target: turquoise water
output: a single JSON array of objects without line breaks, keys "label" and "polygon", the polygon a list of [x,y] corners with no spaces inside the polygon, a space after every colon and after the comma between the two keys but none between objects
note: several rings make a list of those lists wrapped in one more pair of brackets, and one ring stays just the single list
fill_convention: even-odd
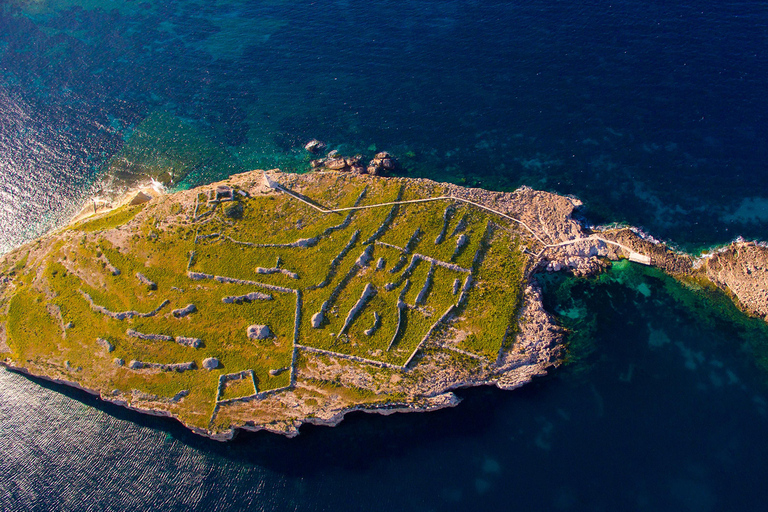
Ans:
[{"label": "turquoise water", "polygon": [[[306,172],[310,158],[301,145],[315,137],[346,153],[390,151],[404,164],[401,174],[507,191],[523,185],[579,196],[587,204],[580,213],[587,223],[627,222],[691,250],[727,242],[739,235],[766,240],[768,160],[765,90],[768,11],[760,2],[596,2],[323,1],[308,3],[261,1],[6,0],[0,3],[0,252],[65,222],[84,200],[153,177],[183,188],[258,167]],[[754,510],[764,503],[767,340],[765,326],[742,316],[722,296],[679,284],[651,270],[624,263],[602,277],[583,280],[549,277],[543,280],[547,308],[569,329],[569,364],[518,391],[466,390],[459,408],[429,414],[384,416],[352,415],[336,429],[308,427],[294,440],[253,433],[223,445],[198,438],[173,422],[130,413],[73,391],[0,371],[0,508],[10,510],[121,510],[127,508],[181,510],[391,510],[542,509],[565,510]]]}]

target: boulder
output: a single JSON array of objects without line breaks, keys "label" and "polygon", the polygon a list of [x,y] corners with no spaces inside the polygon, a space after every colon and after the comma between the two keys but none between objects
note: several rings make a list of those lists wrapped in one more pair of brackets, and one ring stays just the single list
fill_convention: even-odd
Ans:
[{"label": "boulder", "polygon": [[265,325],[252,325],[247,328],[247,332],[248,338],[260,340],[268,338],[273,336],[273,335],[269,327]]},{"label": "boulder", "polygon": [[217,358],[213,357],[209,357],[205,359],[204,359],[202,364],[204,369],[209,370],[209,371],[217,368],[220,366],[220,362]]},{"label": "boulder", "polygon": [[312,327],[316,329],[320,327],[324,319],[324,315],[322,311],[319,312],[314,314],[311,319],[311,323]]},{"label": "boulder", "polygon": [[313,139],[306,144],[305,143],[304,149],[313,154],[318,153],[326,148],[326,144],[316,139]]},{"label": "boulder", "polygon": [[330,158],[325,161],[325,167],[332,170],[344,170],[347,166],[346,160],[343,158]]}]

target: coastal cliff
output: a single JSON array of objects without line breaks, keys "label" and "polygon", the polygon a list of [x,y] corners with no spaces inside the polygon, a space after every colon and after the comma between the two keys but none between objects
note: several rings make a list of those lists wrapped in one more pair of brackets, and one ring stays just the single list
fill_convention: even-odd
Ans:
[{"label": "coastal cliff", "polygon": [[537,272],[569,271],[581,276],[597,273],[619,257],[657,266],[674,275],[706,279],[731,293],[746,311],[766,318],[766,248],[755,244],[737,244],[700,262],[626,229],[587,230],[571,216],[579,200],[524,188],[506,194],[417,179],[393,178],[323,170],[301,176],[276,171],[239,173],[225,181],[169,195],[143,193],[119,208],[80,217],[67,227],[18,248],[0,259],[0,352],[5,366],[94,392],[105,400],[148,413],[173,416],[195,431],[219,440],[230,439],[238,428],[296,435],[302,423],[336,425],[346,413],[358,410],[380,413],[433,410],[458,404],[454,389],[485,384],[513,390],[558,365],[564,359],[563,332],[545,310],[534,277]]}]

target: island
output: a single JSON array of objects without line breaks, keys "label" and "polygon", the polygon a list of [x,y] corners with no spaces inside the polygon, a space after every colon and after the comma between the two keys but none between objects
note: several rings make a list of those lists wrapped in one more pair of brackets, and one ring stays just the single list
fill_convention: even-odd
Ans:
[{"label": "island", "polygon": [[197,433],[219,440],[231,439],[239,429],[297,435],[302,424],[335,425],[351,410],[380,413],[427,411],[457,405],[456,388],[485,385],[514,390],[564,361],[563,331],[544,308],[534,276],[539,272],[597,273],[618,258],[660,267],[674,276],[723,289],[748,313],[768,319],[768,250],[761,244],[739,241],[705,258],[693,259],[629,227],[589,230],[572,216],[580,200],[524,187],[512,192],[495,192],[420,179],[376,176],[361,169],[315,165],[319,169],[306,175],[257,170],[235,175],[224,181],[171,194],[139,191],[121,205],[84,214],[68,225],[0,257],[0,356],[5,367],[87,390],[107,401],[150,414],[172,416]]}]

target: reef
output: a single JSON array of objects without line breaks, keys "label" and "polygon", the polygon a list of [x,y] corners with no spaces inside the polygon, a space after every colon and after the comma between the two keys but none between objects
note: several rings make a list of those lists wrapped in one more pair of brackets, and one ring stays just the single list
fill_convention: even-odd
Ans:
[{"label": "reef", "polygon": [[[222,182],[100,211],[0,257],[0,356],[6,367],[86,389],[105,400],[152,414],[173,416],[196,432],[220,440],[230,439],[238,429],[265,430],[294,436],[303,423],[335,425],[349,412],[359,410],[384,414],[403,411],[427,411],[458,404],[454,389],[485,384],[513,390],[563,362],[563,332],[544,308],[534,277],[539,272],[569,271],[579,275],[593,274],[620,258],[658,267],[681,278],[705,280],[726,290],[749,313],[766,317],[766,248],[741,242],[699,261],[628,229],[587,229],[572,216],[579,200],[526,188],[504,193],[408,178],[392,178],[341,169],[298,175],[271,170],[237,174]],[[386,153],[374,165],[389,166]]]}]

